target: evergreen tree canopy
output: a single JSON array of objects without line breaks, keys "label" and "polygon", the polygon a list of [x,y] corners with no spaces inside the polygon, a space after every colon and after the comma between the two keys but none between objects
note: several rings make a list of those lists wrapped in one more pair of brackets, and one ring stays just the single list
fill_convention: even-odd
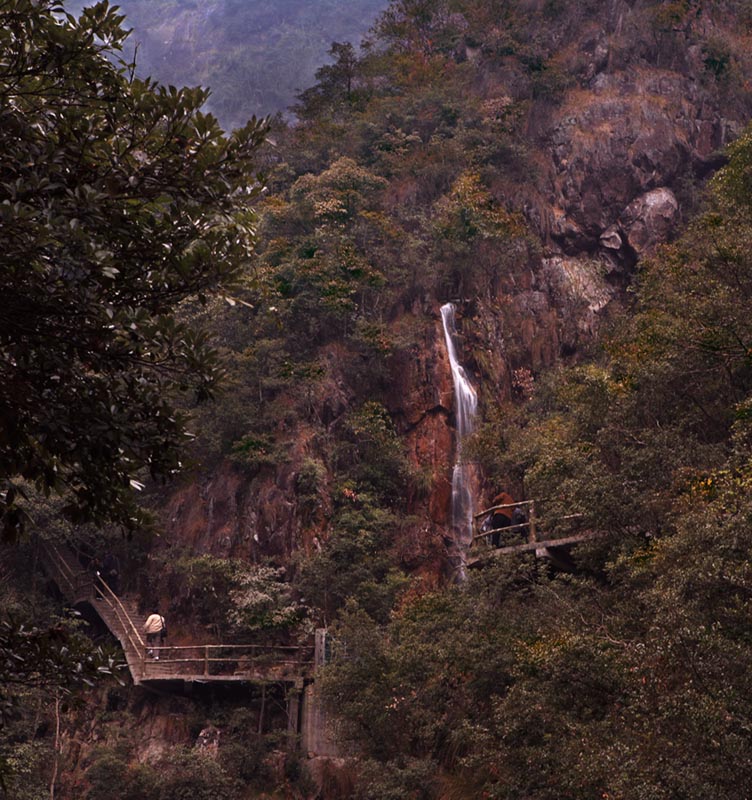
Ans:
[{"label": "evergreen tree canopy", "polygon": [[0,510],[5,536],[12,538],[22,525],[18,477],[68,498],[67,511],[76,519],[132,521],[131,486],[147,470],[154,476],[166,476],[178,467],[177,446],[185,434],[184,421],[167,399],[173,391],[193,389],[199,399],[208,396],[222,371],[203,334],[177,321],[175,311],[184,298],[200,297],[235,278],[254,240],[254,215],[249,206],[259,189],[253,176],[253,158],[265,134],[265,124],[254,119],[226,138],[214,118],[199,111],[206,98],[205,90],[167,88],[134,77],[132,66],[117,58],[127,34],[115,9],[101,1],[75,19],[52,0],[0,0],[0,335]]}]

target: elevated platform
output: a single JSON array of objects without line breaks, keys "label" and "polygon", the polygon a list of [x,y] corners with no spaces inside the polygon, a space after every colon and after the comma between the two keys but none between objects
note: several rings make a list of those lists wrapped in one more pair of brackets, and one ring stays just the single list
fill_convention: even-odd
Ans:
[{"label": "elevated platform", "polygon": [[[538,557],[549,559],[552,563],[566,569],[568,565],[561,555],[564,550],[574,545],[601,537],[606,534],[601,531],[582,531],[565,535],[556,535],[550,532],[541,533],[534,499],[518,502],[493,506],[474,515],[474,532],[472,544],[465,562],[467,567],[475,567],[504,556],[532,552]],[[495,529],[480,526],[481,520],[490,520],[494,512],[501,511],[505,514],[515,509],[523,510],[523,522]],[[510,533],[526,535],[527,541],[516,544],[494,547],[488,543],[494,536],[507,537]],[[570,514],[556,519],[556,527],[560,528],[581,522],[583,514]]]}]

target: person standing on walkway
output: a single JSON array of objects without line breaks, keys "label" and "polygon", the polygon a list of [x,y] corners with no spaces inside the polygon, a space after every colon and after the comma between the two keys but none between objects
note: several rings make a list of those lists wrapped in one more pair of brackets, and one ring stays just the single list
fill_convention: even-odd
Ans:
[{"label": "person standing on walkway", "polygon": [[116,596],[120,594],[119,582],[120,572],[120,564],[117,556],[113,552],[109,551],[105,556],[102,565],[102,578]]},{"label": "person standing on walkway", "polygon": [[508,493],[501,491],[493,499],[492,506],[507,506],[503,508],[496,508],[493,513],[490,523],[490,529],[494,532],[491,537],[491,542],[494,547],[500,547],[501,543],[501,531],[512,524],[512,508],[515,501]]},{"label": "person standing on walkway", "polygon": [[155,660],[159,660],[159,655],[154,654],[154,647],[158,639],[162,645],[166,636],[166,626],[164,618],[157,609],[153,612],[144,623],[143,630],[146,636],[147,646],[147,656],[153,656]]}]

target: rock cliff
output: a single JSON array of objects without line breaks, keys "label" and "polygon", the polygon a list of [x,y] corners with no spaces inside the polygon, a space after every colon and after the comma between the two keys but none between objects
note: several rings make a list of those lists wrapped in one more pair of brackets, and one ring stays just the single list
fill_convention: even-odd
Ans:
[{"label": "rock cliff", "polygon": [[[527,11],[545,22],[535,35],[546,60],[533,69],[524,58],[499,57],[498,31],[493,29],[482,42],[468,33],[468,23],[449,20],[464,35],[467,46],[454,58],[475,70],[479,101],[524,107],[523,126],[535,171],[516,190],[500,183],[495,190],[498,202],[520,206],[539,243],[536,253],[512,264],[499,281],[460,299],[463,359],[487,402],[521,400],[538,371],[575,358],[596,339],[602,322],[621,301],[639,260],[650,256],[693,214],[701,184],[723,161],[722,148],[743,130],[752,109],[750,49],[733,13],[694,4],[676,4],[675,14],[652,2],[610,0],[586,5],[526,3]],[[282,464],[265,467],[251,477],[228,463],[174,493],[164,506],[165,539],[218,555],[287,563],[296,551],[311,553],[326,540],[332,501],[332,475],[322,485],[316,514],[304,512],[296,492],[296,476],[304,458],[327,460],[320,433],[334,433],[349,408],[367,398],[337,367],[338,350],[331,346],[323,359],[328,373],[319,396],[312,398],[312,417],[323,422],[319,432],[300,424]],[[401,528],[397,546],[405,566],[438,576],[446,553],[453,438],[451,383],[437,309],[446,298],[430,293],[390,314],[389,328],[397,336],[407,317],[418,332],[392,356],[383,397],[413,468],[421,473],[421,490],[408,489],[407,510],[414,522]],[[396,176],[388,190],[395,204],[416,201],[394,193],[405,180]]]}]

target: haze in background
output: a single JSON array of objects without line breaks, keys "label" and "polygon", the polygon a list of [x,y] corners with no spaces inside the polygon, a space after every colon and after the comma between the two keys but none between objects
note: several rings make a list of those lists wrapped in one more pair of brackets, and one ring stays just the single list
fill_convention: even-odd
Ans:
[{"label": "haze in background", "polygon": [[[294,101],[298,93],[313,84],[315,70],[329,61],[328,51],[333,41],[347,41],[358,44],[377,16],[388,4],[388,0],[120,0],[119,5],[129,27],[134,28],[130,43],[138,48],[137,63],[139,76],[150,76],[164,84],[208,86],[213,92],[208,107],[227,130],[242,125],[253,115],[260,116],[286,110]],[[72,0],[65,5],[68,11],[75,14],[94,1]]]}]

